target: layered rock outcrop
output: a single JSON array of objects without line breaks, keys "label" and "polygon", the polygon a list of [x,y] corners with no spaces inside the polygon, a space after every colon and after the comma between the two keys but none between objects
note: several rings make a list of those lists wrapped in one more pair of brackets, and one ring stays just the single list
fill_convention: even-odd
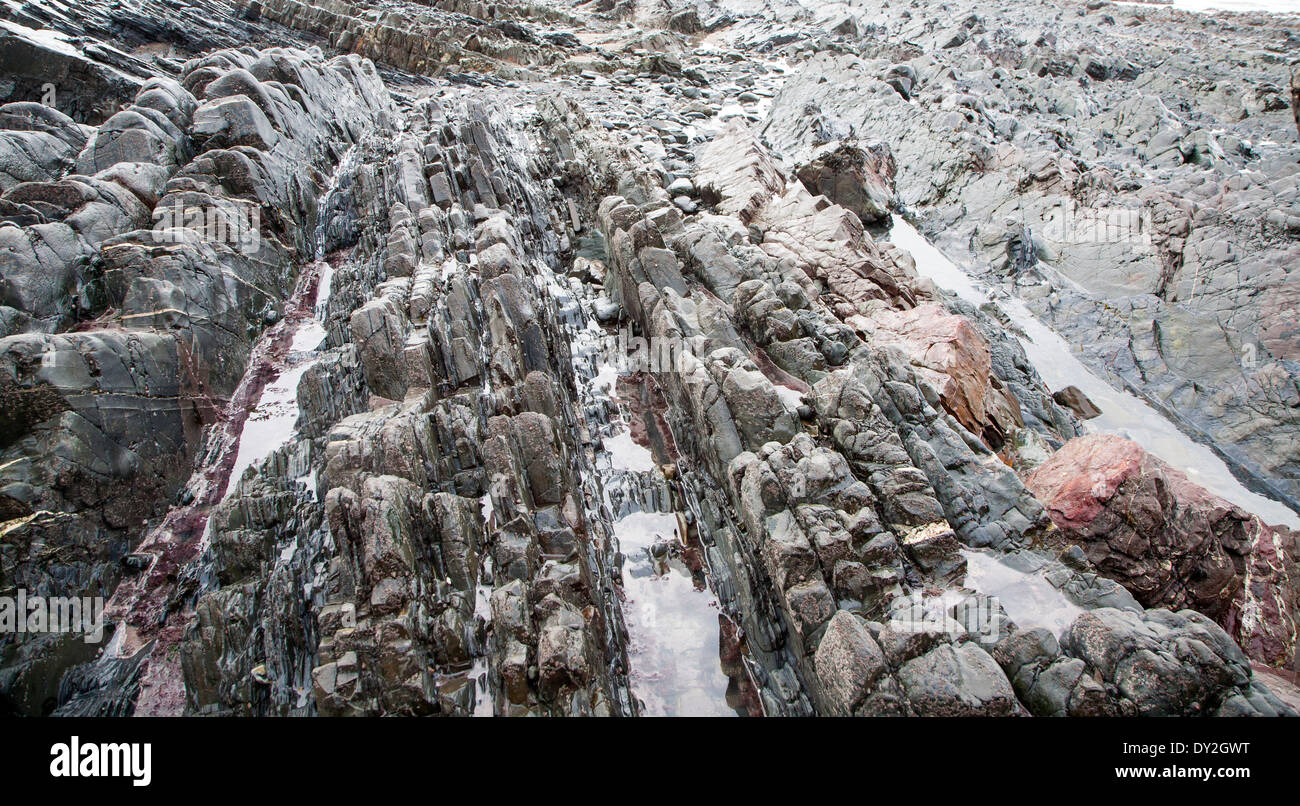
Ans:
[{"label": "layered rock outcrop", "polygon": [[[122,578],[124,557],[139,545],[145,523],[173,503],[210,435],[203,427],[226,416],[225,401],[237,396],[257,333],[276,318],[290,296],[298,266],[312,256],[320,173],[341,156],[340,145],[367,126],[386,125],[393,108],[372,66],[355,58],[323,63],[318,52],[275,50],[263,52],[216,52],[186,64],[178,80],[158,77],[144,81],[131,104],[91,129],[51,112],[41,114],[46,126],[58,126],[78,149],[50,179],[30,175],[3,191],[7,213],[3,273],[7,334],[0,342],[5,421],[0,497],[12,524],[6,535],[17,550],[9,578],[28,589],[88,596],[111,594]],[[25,104],[9,104],[9,119],[34,118]],[[23,142],[15,137],[8,146],[19,153]]]},{"label": "layered rock outcrop", "polygon": [[[1080,168],[1115,148],[1075,145],[1043,121],[1068,106],[1170,174],[1145,196],[1161,225],[1156,263],[1091,251],[1107,277],[1158,270],[1157,339],[1176,338],[1164,312],[1199,256],[1228,271],[1202,211],[1175,198],[1198,173],[1276,157],[1280,144],[1222,147],[1153,94],[1118,102],[1107,84],[1135,82],[1146,68],[1090,50],[1064,60],[1050,30],[1030,44],[977,17],[935,27],[951,10],[890,10],[878,27],[856,10],[627,4],[208,0],[171,15],[160,6],[35,1],[0,8],[0,60],[15,66],[0,121],[0,589],[107,598],[105,643],[70,634],[0,635],[0,709],[17,713],[251,715],[1277,715],[1291,712],[1251,671],[1251,660],[1282,664],[1294,643],[1293,536],[1227,504],[1115,437],[1081,437],[1086,397],[1049,388],[1005,310],[945,293],[880,229],[906,207],[1005,259],[998,270],[1036,278],[1051,250],[1034,231],[986,228],[1051,190],[1096,200],[1137,181]],[[1281,473],[1290,459],[1258,450],[1262,436],[1211,434]],[[1265,404],[1262,432],[1286,430],[1285,395]],[[1261,90],[1242,109],[1272,116],[1276,92]],[[1021,130],[1011,104],[1034,96],[1057,105],[1025,112]],[[1283,276],[1250,277],[1285,306]],[[1272,229],[1261,236],[1271,272],[1282,249]],[[1153,371],[1140,391],[1158,396],[1166,376]]]}]

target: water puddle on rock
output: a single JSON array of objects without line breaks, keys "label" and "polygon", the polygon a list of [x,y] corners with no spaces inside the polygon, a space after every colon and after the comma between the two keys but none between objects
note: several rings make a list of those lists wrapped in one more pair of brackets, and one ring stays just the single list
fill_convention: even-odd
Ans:
[{"label": "water puddle on rock", "polygon": [[736,716],[728,701],[729,678],[722,670],[719,653],[719,604],[704,582],[703,572],[691,572],[688,547],[681,540],[681,527],[677,513],[634,512],[615,522],[614,528],[623,556],[624,613],[630,638],[628,650],[632,691],[642,703],[644,716]]},{"label": "water puddle on rock", "polygon": [[[1149,404],[1132,394],[1117,389],[1082,363],[1065,339],[1039,320],[1019,298],[1010,297],[997,299],[996,303],[1024,335],[1020,340],[1031,363],[1053,392],[1071,384],[1082,390],[1103,414],[1085,422],[1085,428],[1091,432],[1111,433],[1131,439],[1152,454],[1187,475],[1189,479],[1268,522],[1300,529],[1300,515],[1282,503],[1247,489],[1231,472],[1225,462],[1210,448],[1191,439]],[[896,213],[887,240],[911,253],[918,273],[977,307],[992,300],[967,273],[949,259]]]},{"label": "water puddle on rock", "polygon": [[[629,686],[643,716],[737,716],[741,706],[740,685],[724,671],[722,651],[724,615],[710,587],[703,554],[675,507],[682,505],[660,465],[673,460],[648,449],[644,428],[634,430],[632,421],[641,422],[631,401],[623,398],[619,386],[631,377],[620,374],[620,357],[610,352],[616,339],[596,322],[597,290],[571,278],[553,278],[548,288],[570,331],[572,359],[581,403],[589,423],[595,425],[593,481],[601,491],[601,505],[591,513],[611,525],[613,549],[621,555],[622,613],[627,640]],[[581,245],[588,260],[602,260],[605,253],[599,240],[589,237]]]},{"label": "water puddle on rock", "polygon": [[[612,433],[602,438],[602,484],[614,540],[621,558],[622,610],[628,637],[629,684],[643,716],[737,716],[737,685],[723,669],[721,640],[724,615],[710,587],[700,546],[692,544],[685,518],[673,509],[671,489],[651,450],[634,440],[630,424],[616,420],[608,426]],[[614,395],[614,382],[605,394]]]},{"label": "water puddle on rock", "polygon": [[[491,717],[495,715],[495,705],[489,678],[488,655],[484,652],[476,656],[468,676],[475,688],[474,701],[472,715],[476,717]],[[492,575],[490,559],[486,558],[480,570],[479,579],[475,589],[475,618],[482,621],[485,625],[490,625],[492,621],[490,598],[492,589],[491,581]],[[490,496],[484,496],[485,524],[490,513]]]},{"label": "water puddle on rock", "polygon": [[612,469],[633,472],[645,472],[654,470],[655,466],[651,452],[647,449],[635,443],[629,430],[622,430],[612,436],[603,439],[604,450],[610,454]]},{"label": "water puddle on rock", "polygon": [[997,600],[1007,614],[1021,629],[1046,628],[1060,637],[1084,609],[1072,602],[1041,573],[1016,569],[991,554],[981,551],[965,550],[961,552],[967,561],[967,571],[965,586]]}]

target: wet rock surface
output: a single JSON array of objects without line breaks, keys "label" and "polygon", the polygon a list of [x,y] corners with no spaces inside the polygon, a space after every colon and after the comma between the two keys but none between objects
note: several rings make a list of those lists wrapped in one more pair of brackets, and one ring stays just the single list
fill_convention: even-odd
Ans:
[{"label": "wet rock surface", "polygon": [[[1217,289],[1245,246],[1197,245],[1245,231],[1184,201],[1214,171],[1262,170],[1282,196],[1296,132],[1248,143],[1242,128],[1287,117],[1280,89],[1257,88],[1229,134],[1214,135],[1151,85],[1130,110],[1114,88],[1151,74],[1139,55],[1059,57],[1064,32],[1193,28],[1177,14],[1105,8],[1108,24],[1013,3],[1006,23],[920,9],[525,3],[200,2],[175,15],[144,6],[35,0],[0,8],[0,59],[14,66],[0,124],[0,588],[107,598],[105,646],[56,635],[0,636],[0,705],[13,713],[255,715],[1272,715],[1293,713],[1253,675],[1251,662],[1284,665],[1295,645],[1294,534],[1215,497],[1115,437],[1081,436],[1096,407],[1080,389],[1049,389],[1004,312],[945,293],[878,230],[907,208],[981,255],[999,251],[1020,288],[1057,282],[1029,303],[1073,341],[1085,310],[1116,310],[1117,291],[1047,279],[1050,253],[1066,279],[1089,267],[1098,282],[1150,269],[1132,256],[1050,250],[1032,230],[990,230],[1053,188],[1091,199],[1137,191],[1159,218],[1162,256],[1146,324],[1173,339],[1176,290],[1201,254]],[[1286,395],[1264,405],[1250,434],[1195,396],[1178,414],[1259,479],[1288,467]],[[1127,175],[1100,167],[1121,149],[1100,134],[1082,157],[1047,121],[1069,113],[1145,152]],[[1154,369],[1135,358],[1108,366],[1155,400],[1179,384],[1170,359]],[[1259,234],[1260,288],[1286,289],[1284,227]],[[1240,315],[1249,295],[1225,291],[1206,310]],[[1086,359],[1120,336],[1077,340]],[[1281,352],[1260,352],[1260,366],[1290,371]],[[1050,110],[990,97],[1053,98]],[[1287,336],[1271,313],[1262,326],[1279,345]],[[1244,25],[1232,35],[1261,43],[1265,34]]]},{"label": "wet rock surface", "polygon": [[995,287],[1018,297],[1065,337],[1089,366],[1146,399],[1187,430],[1208,441],[1259,489],[1296,505],[1297,372],[1291,297],[1294,288],[1297,142],[1286,96],[1294,62],[1293,18],[1283,14],[1201,14],[1169,7],[1092,3],[1047,10],[1023,3],[993,10],[971,2],[897,10],[888,2],[867,2],[862,15],[878,24],[877,35],[813,54],[785,82],[764,122],[763,133],[786,159],[798,164],[836,145],[882,140],[892,146],[898,199],[954,258]]}]

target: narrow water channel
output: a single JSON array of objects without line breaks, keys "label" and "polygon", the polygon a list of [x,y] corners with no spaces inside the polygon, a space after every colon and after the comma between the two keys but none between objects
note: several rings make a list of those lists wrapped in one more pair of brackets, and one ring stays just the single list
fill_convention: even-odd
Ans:
[{"label": "narrow water channel", "polygon": [[[623,560],[624,615],[629,636],[630,683],[644,716],[737,716],[727,692],[735,688],[722,667],[720,657],[720,606],[710,590],[696,549],[689,544],[686,523],[679,512],[639,510],[623,515],[612,525]],[[610,468],[614,474],[659,474],[649,450],[630,441],[610,455],[618,469]]]},{"label": "narrow water channel", "polygon": [[[594,481],[600,490],[599,517],[611,525],[613,549],[620,561],[622,610],[627,639],[629,685],[641,716],[735,716],[741,714],[740,684],[723,670],[722,646],[724,614],[709,586],[709,575],[699,546],[693,544],[686,514],[662,468],[673,460],[652,452],[643,428],[640,441],[634,435],[633,420],[647,413],[633,414],[633,402],[620,395],[620,383],[629,381],[617,350],[618,339],[596,323],[597,290],[570,277],[566,283],[554,277],[550,293],[574,317],[568,321],[580,401],[595,432]],[[593,260],[604,260],[603,240],[593,234],[581,240],[578,256]]]},{"label": "narrow water channel", "polygon": [[332,269],[328,262],[321,260],[316,263],[317,283],[311,316],[301,319],[296,328],[278,376],[264,387],[257,402],[250,411],[240,434],[236,458],[222,498],[229,496],[247,468],[257,466],[294,436],[300,412],[297,400],[298,385],[305,372],[318,361],[318,351],[326,337],[325,313],[328,302]]},{"label": "narrow water channel", "polygon": [[[167,603],[175,581],[159,569],[180,568],[200,557],[209,544],[212,508],[227,498],[247,468],[256,466],[295,436],[298,418],[297,387],[304,373],[317,360],[326,335],[325,322],[333,270],[325,256],[328,223],[323,216],[315,231],[314,260],[302,264],[292,293],[281,307],[284,318],[264,331],[253,346],[245,374],[226,405],[223,417],[209,429],[180,503],[169,510],[157,526],[149,531],[133,553],[145,566],[142,572],[121,582],[106,605],[105,615],[117,625],[111,644],[99,655],[99,663],[110,663],[149,652],[134,710],[137,715],[181,715],[186,705],[177,646],[183,631],[186,615],[169,612]],[[319,209],[327,211],[355,160],[356,145],[343,155],[320,197]]]}]

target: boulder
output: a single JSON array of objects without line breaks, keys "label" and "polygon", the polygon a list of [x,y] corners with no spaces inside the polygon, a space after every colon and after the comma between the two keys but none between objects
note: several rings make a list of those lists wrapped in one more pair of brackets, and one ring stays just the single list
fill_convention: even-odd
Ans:
[{"label": "boulder", "polygon": [[889,146],[884,143],[873,143],[863,146],[853,143],[838,143],[814,152],[809,160],[797,168],[796,175],[810,193],[823,196],[855,213],[864,224],[873,225],[887,221],[896,202],[894,183],[896,168]]},{"label": "boulder", "polygon": [[[1095,434],[1072,439],[1026,479],[1028,488],[1044,503],[1062,541],[1080,547],[1099,571],[1123,585],[1147,607],[1193,608],[1233,630],[1258,659],[1267,663],[1286,662],[1294,639],[1295,608],[1294,535],[1284,527],[1271,526],[1194,483],[1129,440],[1113,435]],[[1255,567],[1273,569],[1263,576],[1269,583],[1247,587],[1246,578]]]}]

